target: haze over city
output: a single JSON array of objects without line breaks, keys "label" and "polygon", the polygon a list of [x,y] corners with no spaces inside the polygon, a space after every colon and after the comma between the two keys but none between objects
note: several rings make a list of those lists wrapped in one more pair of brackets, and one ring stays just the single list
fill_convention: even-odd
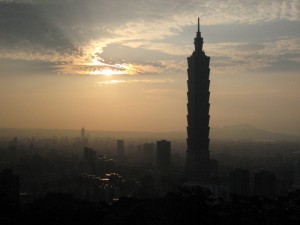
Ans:
[{"label": "haze over city", "polygon": [[78,129],[84,126],[91,130],[164,131],[185,131],[186,125],[187,58],[194,48],[192,43],[196,27],[196,19],[200,16],[200,25],[205,44],[204,52],[211,57],[210,127],[219,127],[238,124],[251,124],[262,129],[296,135],[300,135],[299,72],[300,66],[300,0],[250,1],[225,0],[221,1],[182,0],[170,1],[159,0],[151,1],[134,1],[57,0],[49,1],[21,0],[19,1],[0,1],[0,103],[0,128],[41,128]]},{"label": "haze over city", "polygon": [[300,0],[209,0],[130,0],[126,1],[116,0],[0,0],[0,216],[2,224],[150,224],[154,225],[195,224],[263,224],[267,225],[300,224],[300,106],[299,102],[300,66]]}]

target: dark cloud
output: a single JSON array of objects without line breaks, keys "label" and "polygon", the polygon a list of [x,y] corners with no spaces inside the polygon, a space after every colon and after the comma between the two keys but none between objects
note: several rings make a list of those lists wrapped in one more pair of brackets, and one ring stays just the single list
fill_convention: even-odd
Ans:
[{"label": "dark cloud", "polygon": [[[97,55],[103,59],[112,63],[120,63],[124,59],[128,62],[143,64],[149,61],[172,60],[178,60],[193,49],[192,41],[195,33],[196,14],[200,13],[204,18],[204,25],[200,24],[206,46],[205,50],[217,48],[220,43],[233,43],[237,45],[221,47],[218,51],[232,51],[239,58],[252,54],[249,58],[253,61],[257,60],[255,52],[264,50],[265,57],[277,57],[275,53],[267,53],[266,43],[285,37],[300,37],[299,28],[299,21],[292,21],[299,17],[286,17],[290,14],[284,11],[280,11],[284,20],[276,15],[277,9],[273,12],[263,0],[262,8],[259,13],[250,15],[247,8],[256,9],[258,0],[247,4],[231,4],[238,1],[229,0],[220,2],[215,0],[210,1],[178,0],[169,1],[163,0],[145,1],[129,0],[125,1],[121,0],[108,1],[104,0],[44,0],[0,1],[0,58],[26,59],[26,55],[35,55],[32,60],[41,59],[47,61],[57,62],[61,64],[81,64],[88,63]],[[244,64],[248,61],[231,58],[223,61],[215,58],[215,62],[226,65],[234,63]],[[272,12],[270,20],[263,21],[265,18],[264,9],[267,13]],[[265,60],[264,65],[259,66],[271,65],[274,60],[269,61]],[[191,27],[191,17],[195,17],[194,23]],[[211,57],[217,57],[212,52]],[[251,53],[243,54],[247,51]]]},{"label": "dark cloud", "polygon": [[37,50],[45,48],[48,49],[52,49],[58,51],[64,51],[73,47],[72,45],[62,32],[61,32],[48,21],[44,17],[41,13],[38,8],[31,4],[7,3],[0,3],[0,45],[2,50],[8,49],[10,50],[31,49],[33,48]]},{"label": "dark cloud", "polygon": [[[55,63],[46,61],[38,60],[23,60],[1,59],[0,62],[0,68],[1,68],[0,72],[0,76],[7,76],[7,75],[11,76],[16,75],[18,76],[23,74],[26,75],[36,75],[34,74],[40,75],[41,73],[46,74],[52,74],[55,69]],[[16,71],[18,71],[17,75]]]},{"label": "dark cloud", "polygon": [[263,40],[275,40],[279,37],[288,36],[296,36],[300,37],[299,29],[300,23],[299,21],[286,21],[275,21],[256,24],[249,24],[245,23],[241,24],[216,25],[213,25],[203,28],[208,38],[207,39],[208,43],[227,42],[234,42],[238,41],[243,42],[255,42],[259,43]]},{"label": "dark cloud", "polygon": [[175,60],[182,59],[182,57],[180,56],[176,56],[172,55],[156,50],[154,50],[144,49],[140,47],[138,48],[129,47],[116,44],[111,44],[103,48],[103,53],[97,55],[106,61],[110,63],[119,63],[124,61],[129,62],[141,63],[145,62],[145,56],[147,56],[147,61],[156,60]]},{"label": "dark cloud", "polygon": [[[44,0],[40,1],[30,0],[32,1],[0,1],[0,46],[10,48],[23,47],[42,46],[46,48],[53,48],[59,51],[70,48],[74,45],[103,37],[112,37],[114,32],[111,32],[131,21],[143,21],[147,27],[147,21],[156,20],[163,20],[168,16],[179,11],[178,4],[181,4],[181,10],[183,7],[181,1],[163,1],[159,0],[153,1],[143,1],[129,0],[125,1],[117,0],[112,1],[100,0],[88,0],[84,1],[80,0],[65,0],[55,1],[57,0],[48,1]],[[185,5],[189,5],[190,1],[187,1]]]},{"label": "dark cloud", "polygon": [[[270,67],[264,68],[263,71],[274,72],[295,72],[299,73],[300,69],[300,53],[296,54],[287,54],[281,57],[278,57],[276,61],[271,63]],[[294,61],[293,59],[297,57],[298,61]]]},{"label": "dark cloud", "polygon": [[241,44],[237,46],[235,46],[235,50],[236,49],[240,51],[256,51],[264,49],[266,47],[262,44],[264,43],[244,43],[246,44]]},{"label": "dark cloud", "polygon": [[89,4],[91,2],[79,1],[54,1],[52,2],[48,1],[36,2],[34,1],[30,3],[26,2],[0,2],[0,48],[2,51],[9,50],[27,50],[44,51],[48,49],[59,52],[74,51],[78,45],[100,37],[109,37],[109,27],[104,23],[107,18],[103,15],[109,15],[109,12],[104,13],[104,8],[100,7],[96,9]]},{"label": "dark cloud", "polygon": [[[278,38],[287,36],[300,37],[299,26],[300,28],[300,21],[293,21],[280,20],[276,21],[272,21],[268,22],[251,24],[247,23],[217,24],[219,25],[200,25],[201,31],[204,37],[205,43],[211,44],[215,43],[234,42],[251,42],[254,46],[255,44],[259,45],[263,41],[270,41],[278,39]],[[183,27],[183,30],[176,35],[165,39],[164,42],[170,42],[170,41],[179,43],[187,41],[186,35],[188,34],[189,36],[194,35],[195,31],[195,25]]]}]

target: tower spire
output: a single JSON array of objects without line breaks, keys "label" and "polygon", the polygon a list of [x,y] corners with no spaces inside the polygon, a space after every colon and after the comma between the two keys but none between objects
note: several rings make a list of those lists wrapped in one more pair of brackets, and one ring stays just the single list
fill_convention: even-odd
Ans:
[{"label": "tower spire", "polygon": [[195,51],[199,53],[203,52],[202,51],[203,43],[203,38],[201,37],[200,26],[200,19],[198,16],[198,26],[196,34],[196,37],[194,39]]}]

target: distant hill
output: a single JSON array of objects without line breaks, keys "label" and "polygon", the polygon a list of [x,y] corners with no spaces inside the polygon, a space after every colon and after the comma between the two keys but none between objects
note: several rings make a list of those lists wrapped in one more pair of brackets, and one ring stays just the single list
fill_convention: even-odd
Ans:
[{"label": "distant hill", "polygon": [[[160,139],[168,139],[168,140],[184,138],[186,134],[183,132],[156,132],[134,131],[114,131],[96,130],[92,130],[86,129],[86,134],[91,137],[110,137],[123,139],[130,138],[151,138],[159,140]],[[0,138],[26,137],[36,137],[40,138],[51,137],[49,138],[56,137],[68,136],[71,137],[80,137],[80,130],[81,128],[77,130],[73,129],[32,129],[4,128],[0,128]]]},{"label": "distant hill", "polygon": [[300,137],[298,136],[289,135],[282,133],[278,133],[272,132],[257,128],[253,126],[246,124],[240,124],[242,125],[226,126],[220,128],[216,127],[211,129],[211,138],[213,139],[238,140],[244,140],[265,141],[274,141],[278,140],[293,141],[300,141]]},{"label": "distant hill", "polygon": [[[300,142],[300,136],[296,136],[279,133],[272,132],[257,128],[253,126],[246,124],[229,126],[211,128],[210,133],[210,138],[213,140],[243,140],[266,141],[275,141],[279,140],[286,141],[295,141]],[[179,139],[185,139],[187,134],[184,132],[153,132],[131,131],[106,131],[88,130],[87,128],[87,134],[93,137],[111,137],[123,139],[130,138],[148,138],[157,140],[164,139],[172,140]],[[0,128],[0,138],[23,137],[57,137],[66,136],[79,137],[81,128],[77,130],[67,129],[16,129]]]}]

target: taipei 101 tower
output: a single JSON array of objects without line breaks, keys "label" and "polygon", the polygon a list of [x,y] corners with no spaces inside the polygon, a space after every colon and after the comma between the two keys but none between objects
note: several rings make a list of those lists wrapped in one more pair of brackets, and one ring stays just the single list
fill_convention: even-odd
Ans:
[{"label": "taipei 101 tower", "polygon": [[206,56],[203,50],[203,39],[201,36],[199,18],[198,19],[198,30],[194,39],[195,49],[190,57],[187,58],[188,64],[188,70],[187,68],[188,78],[187,82],[188,88],[188,101],[187,108],[188,112],[187,119],[187,150],[185,171],[187,179],[190,181],[203,183],[208,181],[210,177],[209,158],[209,118],[210,120],[209,111],[210,106],[209,99],[210,94],[209,90],[210,82],[209,78],[210,70],[209,65],[210,61],[210,57]]}]

